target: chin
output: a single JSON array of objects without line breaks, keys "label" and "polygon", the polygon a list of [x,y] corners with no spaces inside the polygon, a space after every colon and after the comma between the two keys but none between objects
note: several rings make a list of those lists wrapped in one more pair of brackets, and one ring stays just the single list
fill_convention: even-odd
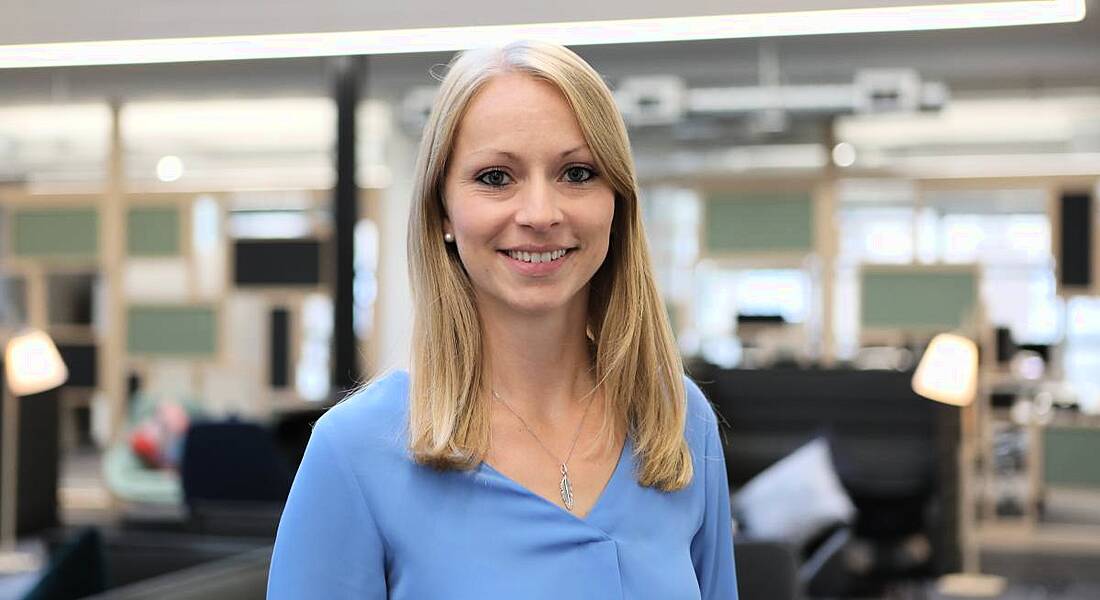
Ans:
[{"label": "chin", "polygon": [[506,305],[513,310],[525,314],[543,314],[565,310],[575,297],[569,297],[544,290],[534,290],[530,294],[517,294],[506,296]]},{"label": "chin", "polygon": [[567,303],[548,301],[544,299],[529,301],[513,301],[508,303],[509,307],[520,313],[532,315],[545,314],[565,309]]}]

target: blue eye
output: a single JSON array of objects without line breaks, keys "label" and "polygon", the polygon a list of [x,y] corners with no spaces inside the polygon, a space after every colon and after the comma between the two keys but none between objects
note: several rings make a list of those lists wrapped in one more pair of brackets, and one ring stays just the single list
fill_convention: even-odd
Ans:
[{"label": "blue eye", "polygon": [[493,187],[501,187],[510,182],[510,176],[502,170],[495,169],[484,172],[477,177],[477,181]]},{"label": "blue eye", "polygon": [[570,183],[583,183],[595,177],[595,172],[590,168],[582,166],[571,166],[565,170],[565,179]]}]

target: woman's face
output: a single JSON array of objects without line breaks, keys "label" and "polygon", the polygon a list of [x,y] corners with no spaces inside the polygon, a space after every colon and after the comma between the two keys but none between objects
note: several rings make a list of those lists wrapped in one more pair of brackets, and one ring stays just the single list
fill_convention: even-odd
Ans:
[{"label": "woman's face", "polygon": [[606,258],[614,210],[614,192],[599,172],[574,114],[564,97],[553,85],[525,74],[509,73],[495,76],[475,95],[459,125],[444,183],[445,231],[452,233],[480,304],[532,314],[567,308],[582,310],[586,306],[589,281]]}]

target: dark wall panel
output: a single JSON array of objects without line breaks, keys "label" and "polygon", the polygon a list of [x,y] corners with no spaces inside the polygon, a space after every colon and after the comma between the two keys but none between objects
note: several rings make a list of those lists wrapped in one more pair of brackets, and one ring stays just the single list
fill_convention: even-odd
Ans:
[{"label": "dark wall panel", "polygon": [[234,271],[234,281],[239,286],[249,286],[316,285],[320,283],[321,242],[317,240],[238,240],[235,244]]},{"label": "dark wall panel", "polygon": [[97,349],[95,345],[59,345],[58,350],[69,372],[69,377],[66,383],[67,386],[84,387],[95,387],[97,383]]}]

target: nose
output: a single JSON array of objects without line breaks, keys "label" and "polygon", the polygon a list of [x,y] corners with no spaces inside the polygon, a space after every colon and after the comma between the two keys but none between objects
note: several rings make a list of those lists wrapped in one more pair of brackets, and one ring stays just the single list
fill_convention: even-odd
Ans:
[{"label": "nose", "polygon": [[518,200],[520,204],[515,216],[516,223],[539,231],[547,231],[562,221],[563,215],[560,207],[558,194],[551,183],[538,179],[525,187]]}]

